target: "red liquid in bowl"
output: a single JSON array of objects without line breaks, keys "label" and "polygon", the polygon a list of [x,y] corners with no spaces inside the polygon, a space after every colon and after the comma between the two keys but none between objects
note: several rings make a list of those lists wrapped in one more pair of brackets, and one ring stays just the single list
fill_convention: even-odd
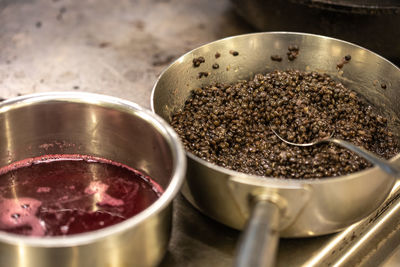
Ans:
[{"label": "red liquid in bowl", "polygon": [[0,169],[0,230],[17,234],[33,236],[56,236],[82,233],[99,229],[121,222],[137,214],[145,209],[159,198],[163,191],[161,187],[149,178],[137,171],[124,165],[100,158],[77,155],[52,155],[48,156],[24,160]]}]

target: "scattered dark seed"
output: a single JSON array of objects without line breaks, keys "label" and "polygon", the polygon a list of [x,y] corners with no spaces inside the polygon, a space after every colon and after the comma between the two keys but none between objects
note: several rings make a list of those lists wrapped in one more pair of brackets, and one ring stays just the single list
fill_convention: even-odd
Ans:
[{"label": "scattered dark seed", "polygon": [[37,23],[35,24],[37,28],[40,28],[42,26],[42,22],[41,21],[37,21],[39,22],[35,22]]},{"label": "scattered dark seed", "polygon": [[342,69],[345,63],[346,65],[351,59],[351,55],[347,55],[345,56],[337,63],[337,67],[338,69]]},{"label": "scattered dark seed", "polygon": [[271,58],[271,60],[281,62],[282,61],[282,57],[278,55],[272,55]]},{"label": "scattered dark seed", "polygon": [[296,59],[296,56],[294,54],[290,53],[288,53],[288,58],[291,62],[292,61]]},{"label": "scattered dark seed", "polygon": [[56,18],[57,20],[61,20],[63,19],[63,15],[66,13],[67,9],[66,7],[61,7],[59,10],[59,11]]},{"label": "scattered dark seed", "polygon": [[170,55],[163,53],[157,53],[153,55],[153,59],[152,64],[154,66],[163,66],[170,63],[174,60],[176,56],[171,54]]},{"label": "scattered dark seed", "polygon": [[216,59],[220,57],[222,55],[218,52],[216,52],[215,57]]},{"label": "scattered dark seed", "polygon": [[199,79],[203,77],[207,77],[209,75],[208,72],[200,72],[199,71],[198,76]]},{"label": "scattered dark seed", "polygon": [[105,48],[111,45],[110,44],[109,42],[102,42],[99,44],[99,48]]},{"label": "scattered dark seed", "polygon": [[288,48],[287,57],[288,55],[288,60],[292,61],[296,59],[299,54],[299,47],[296,45],[289,45]]},{"label": "scattered dark seed", "polygon": [[239,52],[232,50],[231,50],[228,52],[234,56],[238,56],[239,54]]},{"label": "scattered dark seed", "polygon": [[0,97],[0,102],[7,100],[6,99],[2,97]]},{"label": "scattered dark seed", "polygon": [[215,63],[212,65],[213,70],[214,69],[218,69],[219,68],[219,64]]},{"label": "scattered dark seed", "polygon": [[141,31],[143,31],[145,27],[145,22],[141,20],[138,20],[133,23],[136,28]]},{"label": "scattered dark seed", "polygon": [[29,208],[31,206],[28,204],[22,204],[21,207],[25,209]]},{"label": "scattered dark seed", "polygon": [[10,216],[14,219],[16,219],[20,218],[20,214],[16,213],[15,213]]},{"label": "scattered dark seed", "polygon": [[204,57],[200,56],[201,57],[195,58],[193,60],[193,66],[195,67],[199,67],[201,63],[204,63],[205,61]]},{"label": "scattered dark seed", "polygon": [[77,90],[81,87],[77,86],[73,86],[74,91],[75,90]]},{"label": "scattered dark seed", "polygon": [[387,85],[382,83],[381,86],[382,89],[387,89]]},{"label": "scattered dark seed", "polygon": [[299,51],[299,47],[296,45],[289,45],[288,48],[289,51],[293,51],[298,52]]}]

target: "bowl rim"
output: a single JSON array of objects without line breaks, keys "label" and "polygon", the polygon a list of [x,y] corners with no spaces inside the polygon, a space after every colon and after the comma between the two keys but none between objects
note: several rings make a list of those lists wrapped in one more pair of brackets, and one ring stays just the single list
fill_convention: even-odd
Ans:
[{"label": "bowl rim", "polygon": [[0,242],[5,242],[10,244],[43,247],[67,247],[85,245],[101,240],[113,235],[122,233],[132,229],[144,222],[149,218],[156,215],[168,207],[179,192],[185,178],[186,166],[186,159],[183,147],[178,136],[169,124],[156,114],[130,101],[115,97],[101,94],[82,92],[48,92],[46,93],[40,93],[30,94],[8,99],[0,103],[0,113],[26,106],[33,104],[39,104],[54,101],[100,105],[123,112],[138,116],[145,120],[161,134],[171,149],[171,157],[173,158],[172,175],[171,179],[163,194],[153,203],[143,211],[119,223],[100,229],[72,235],[60,236],[50,236],[38,237],[21,235],[0,231]]},{"label": "bowl rim", "polygon": [[[249,183],[252,183],[268,185],[275,184],[279,186],[296,185],[316,185],[321,184],[341,182],[354,179],[359,179],[361,176],[368,175],[379,170],[379,167],[375,166],[342,176],[335,176],[319,178],[302,179],[286,178],[268,177],[244,173],[228,169],[202,159],[185,149],[185,152],[188,158],[217,172],[222,173],[230,177],[237,177]],[[220,39],[204,44],[185,53],[174,61],[162,71],[152,89],[150,101],[150,106],[153,113],[157,114],[154,105],[155,91],[160,81],[168,70],[169,71],[173,66],[184,61],[184,58],[189,56],[206,47],[216,44],[225,42],[230,40],[242,38],[249,38],[253,36],[274,35],[281,35],[304,36],[314,38],[330,40],[352,46],[363,50],[373,55],[389,64],[400,72],[400,68],[398,67],[388,60],[374,52],[368,49],[353,43],[339,39],[327,36],[315,34],[299,32],[281,31],[268,31],[266,32],[260,32],[243,34],[231,36]],[[400,153],[388,160],[391,162],[400,161]],[[393,177],[393,184],[396,179]]]}]

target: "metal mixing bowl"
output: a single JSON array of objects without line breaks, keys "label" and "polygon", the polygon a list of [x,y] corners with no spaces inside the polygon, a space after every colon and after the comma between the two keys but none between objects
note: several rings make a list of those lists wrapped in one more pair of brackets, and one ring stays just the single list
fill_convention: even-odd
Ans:
[{"label": "metal mixing bowl", "polygon": [[[215,165],[187,152],[188,164],[187,180],[183,188],[183,194],[191,203],[204,213],[218,221],[236,229],[246,229],[243,242],[244,246],[240,246],[237,266],[266,266],[273,262],[278,236],[291,237],[301,237],[321,235],[338,231],[361,219],[376,209],[386,198],[394,185],[395,179],[376,167],[343,176],[320,179],[279,179],[271,177],[261,177],[237,172]],[[181,109],[193,89],[218,82],[223,83],[234,83],[241,79],[248,79],[258,73],[263,73],[275,70],[297,69],[303,71],[313,70],[328,74],[362,96],[382,114],[387,117],[390,125],[395,133],[399,133],[400,97],[400,70],[393,64],[369,50],[347,42],[323,36],[301,33],[279,32],[266,32],[231,37],[213,42],[193,50],[179,58],[164,71],[155,85],[152,94],[152,110],[168,121],[175,110]],[[289,61],[286,56],[288,45],[299,45],[300,55],[293,61]],[[339,70],[337,65],[348,53],[353,58]],[[197,68],[193,67],[193,59],[203,55],[205,62]],[[284,56],[281,62],[272,61],[271,56],[277,54]],[[209,72],[208,77],[199,79],[199,72]],[[400,156],[396,155],[392,160],[398,165]],[[239,56],[233,56],[229,50],[239,51]],[[211,67],[216,62],[220,65],[216,71]],[[222,55],[218,58],[214,57],[217,52]]]},{"label": "metal mixing bowl", "polygon": [[97,156],[125,164],[149,176],[165,189],[163,195],[144,211],[118,224],[94,231],[63,237],[30,237],[12,234],[0,231],[0,266],[47,267],[77,266],[81,267],[92,266],[154,266],[159,263],[165,252],[170,235],[172,212],[172,201],[178,192],[183,181],[186,165],[185,154],[174,131],[159,117],[133,103],[112,97],[85,93],[46,93],[23,96],[0,103],[0,167],[23,159],[50,154],[80,154]]},{"label": "metal mixing bowl", "polygon": [[[193,50],[179,58],[164,71],[155,85],[152,94],[152,109],[160,116],[169,121],[173,112],[183,107],[185,101],[190,95],[191,90],[217,82],[224,83],[233,83],[241,79],[247,79],[258,73],[263,73],[274,70],[298,69],[304,71],[312,70],[329,74],[363,97],[389,119],[390,124],[397,133],[399,128],[400,102],[400,71],[396,66],[373,52],[345,41],[317,35],[285,32],[264,32],[230,37],[210,43]],[[287,202],[279,227],[281,236],[291,237],[312,236],[335,232],[361,219],[378,207],[390,192],[395,180],[376,167],[344,176],[312,180],[282,179],[259,177],[229,170],[203,160],[187,151],[188,161],[187,181],[183,188],[183,193],[190,202],[212,218],[236,229],[243,229],[251,211],[247,197],[257,191],[269,191],[282,197]],[[288,45],[297,44],[301,50],[298,58],[290,62],[286,56]],[[336,64],[348,53],[352,56],[352,60],[339,71]],[[202,55],[206,61],[197,68],[193,68],[192,60]],[[279,53],[283,58],[282,62],[272,61],[270,57]],[[198,79],[198,72],[210,72],[207,78]],[[235,57],[230,54],[230,50],[237,50],[240,54]],[[218,70],[213,70],[212,66],[216,61],[220,66]],[[222,55],[215,59],[216,51]],[[392,160],[400,160],[399,154]],[[381,88],[381,84],[386,84],[386,89]]]}]

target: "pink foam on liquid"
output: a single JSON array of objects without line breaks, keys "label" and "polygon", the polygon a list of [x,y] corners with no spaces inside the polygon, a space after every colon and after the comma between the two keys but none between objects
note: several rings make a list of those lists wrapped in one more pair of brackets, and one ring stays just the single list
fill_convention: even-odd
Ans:
[{"label": "pink foam on liquid", "polygon": [[0,217],[0,228],[5,230],[27,226],[31,227],[31,236],[42,236],[45,234],[45,230],[39,219],[35,215],[42,203],[41,201],[35,199],[29,198],[19,198],[17,199],[0,199],[0,208],[1,212]]},{"label": "pink foam on liquid", "polygon": [[44,193],[52,191],[51,190],[51,188],[47,187],[39,187],[37,190],[38,193]]},{"label": "pink foam on liquid", "polygon": [[143,210],[156,201],[163,191],[161,187],[150,178],[131,168],[122,164],[95,157],[78,155],[50,155],[41,157],[28,159],[0,168],[0,230],[16,234],[35,236],[52,236],[76,234],[99,229],[118,223],[131,217]]},{"label": "pink foam on liquid", "polygon": [[89,185],[85,190],[84,192],[90,195],[95,194],[99,195],[98,196],[97,198],[99,199],[97,203],[97,205],[105,205],[116,206],[120,206],[124,204],[124,201],[120,199],[117,199],[107,194],[106,192],[109,187],[109,186],[101,182],[97,181],[92,181]]}]

